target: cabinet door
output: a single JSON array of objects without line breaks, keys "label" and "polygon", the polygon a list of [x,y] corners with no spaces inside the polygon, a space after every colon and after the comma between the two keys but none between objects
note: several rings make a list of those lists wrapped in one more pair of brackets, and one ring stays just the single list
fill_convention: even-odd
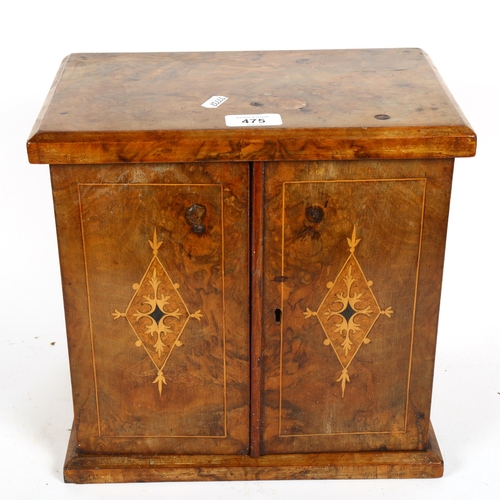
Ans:
[{"label": "cabinet door", "polygon": [[267,453],[364,450],[398,450],[425,449],[428,437],[430,402],[445,238],[453,161],[449,160],[373,161],[271,163],[265,164],[264,295],[263,439],[262,452]]},{"label": "cabinet door", "polygon": [[82,452],[137,453],[186,453],[191,454],[246,453],[248,449],[249,387],[248,348],[248,196],[249,184],[247,164],[51,166],[67,323],[75,412],[76,443]]}]

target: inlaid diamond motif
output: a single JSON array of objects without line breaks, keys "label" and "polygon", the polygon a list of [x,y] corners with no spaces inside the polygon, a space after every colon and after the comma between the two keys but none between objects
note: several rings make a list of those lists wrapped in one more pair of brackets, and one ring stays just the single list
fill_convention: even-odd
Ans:
[{"label": "inlaid diamond motif", "polygon": [[152,240],[148,242],[153,250],[153,257],[147,269],[140,282],[133,285],[135,292],[125,312],[120,312],[116,310],[112,314],[115,320],[125,316],[137,337],[136,346],[143,348],[157,369],[157,376],[153,383],[158,384],[158,390],[161,397],[163,387],[166,383],[164,372],[165,367],[174,349],[183,345],[180,339],[185,328],[191,318],[201,321],[202,315],[200,310],[190,313],[179,291],[178,283],[173,283],[167,271],[158,258],[158,250],[163,243],[157,240],[156,228]]},{"label": "inlaid diamond motif", "polygon": [[385,315],[390,318],[393,313],[391,306],[382,311],[371,289],[373,282],[367,280],[355,255],[355,248],[361,240],[356,236],[356,228],[354,228],[351,239],[346,238],[350,249],[350,254],[334,282],[328,282],[326,286],[328,290],[317,311],[311,311],[308,307],[304,313],[306,319],[316,315],[326,336],[324,343],[325,347],[330,345],[342,367],[342,373],[337,382],[341,382],[343,398],[345,393],[346,383],[350,381],[348,369],[352,361],[363,344],[371,343],[368,336],[373,326],[381,315]]}]

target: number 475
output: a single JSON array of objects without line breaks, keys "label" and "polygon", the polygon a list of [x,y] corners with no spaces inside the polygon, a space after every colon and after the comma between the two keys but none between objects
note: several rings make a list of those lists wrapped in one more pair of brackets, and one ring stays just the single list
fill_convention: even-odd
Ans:
[{"label": "number 475", "polygon": [[263,118],[258,118],[260,119],[255,118],[253,119],[246,119],[241,122],[244,123],[249,124],[258,123],[265,123],[265,119]]}]

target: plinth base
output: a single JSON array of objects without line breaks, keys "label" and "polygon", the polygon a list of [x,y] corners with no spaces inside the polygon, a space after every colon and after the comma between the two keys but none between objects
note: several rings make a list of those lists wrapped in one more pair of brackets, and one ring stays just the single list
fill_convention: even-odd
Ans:
[{"label": "plinth base", "polygon": [[77,454],[75,437],[73,430],[64,469],[65,482],[78,483],[149,482],[180,481],[240,480],[323,479],[418,478],[433,478],[442,477],[444,470],[444,464],[434,432],[431,425],[429,440],[429,445],[426,451],[392,451],[303,454],[266,455],[255,459],[248,456],[198,455],[194,456],[166,455],[97,455]]}]

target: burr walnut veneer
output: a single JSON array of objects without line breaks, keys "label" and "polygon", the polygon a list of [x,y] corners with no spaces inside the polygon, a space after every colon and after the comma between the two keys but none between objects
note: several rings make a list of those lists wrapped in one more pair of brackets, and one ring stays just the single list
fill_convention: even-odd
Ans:
[{"label": "burr walnut veneer", "polygon": [[439,477],[444,466],[429,420],[440,290],[454,157],[475,155],[476,137],[426,55],[419,49],[368,50],[142,54],[74,54],[65,59],[27,144],[30,162],[50,164],[60,253],[75,416],[63,477],[71,482],[308,478]]}]

